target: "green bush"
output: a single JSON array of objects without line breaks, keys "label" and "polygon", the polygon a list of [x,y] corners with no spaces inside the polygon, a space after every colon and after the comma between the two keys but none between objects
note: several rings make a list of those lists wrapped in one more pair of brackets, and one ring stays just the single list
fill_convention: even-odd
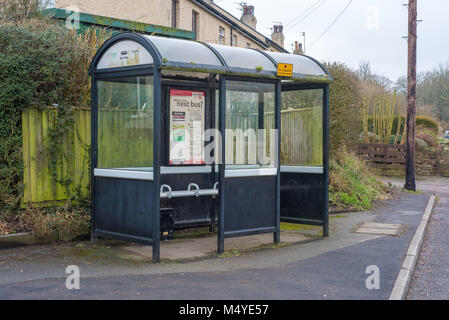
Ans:
[{"label": "green bush", "polygon": [[[100,46],[111,34],[104,28],[91,28],[79,34],[48,18],[30,19],[30,16],[39,16],[40,8],[45,6],[42,1],[30,0],[22,3],[25,7],[17,7],[15,2],[7,0],[12,11],[23,13],[17,21],[15,14],[4,16],[0,15],[0,91],[0,214],[7,212],[17,212],[23,193],[22,179],[23,175],[21,123],[22,109],[29,107],[46,107],[58,104],[57,126],[50,132],[50,154],[51,162],[48,169],[53,180],[62,185],[73,177],[62,177],[61,159],[70,155],[60,153],[61,139],[73,129],[73,107],[79,106],[85,107],[90,105],[90,83],[88,73],[89,64]],[[8,17],[15,22],[6,22]],[[35,15],[33,10],[38,10]],[[85,199],[77,199],[81,202]]]},{"label": "green bush", "polygon": [[[401,126],[400,129],[399,133],[402,134],[404,128],[405,122],[405,117],[401,116],[402,117],[396,116],[393,118],[393,122],[391,131],[393,139],[394,139],[395,136],[394,135],[397,131],[398,124],[400,123]],[[373,117],[369,116],[371,117],[368,117],[368,127],[370,132],[372,132],[373,124]],[[400,136],[398,140],[401,141],[400,138],[401,140]]]},{"label": "green bush", "polygon": [[73,38],[68,30],[43,20],[34,20],[21,24],[4,23],[0,25],[0,88],[0,213],[13,211],[18,208],[22,194],[22,185],[23,167],[22,160],[21,113],[24,108],[32,106],[42,107],[54,104],[66,105],[72,97],[68,97],[65,93],[70,85],[70,63],[75,60],[78,53],[71,44]]},{"label": "green bush", "polygon": [[[416,126],[418,129],[422,129],[425,133],[429,134],[435,137],[437,137],[439,131],[439,127],[436,121],[430,117],[420,116],[416,116]],[[397,129],[399,122],[401,126],[400,129],[400,133],[404,132],[404,127],[406,123],[406,118],[403,116],[395,116],[394,118],[391,132],[393,133],[397,132]],[[369,116],[368,120],[368,124],[371,132],[372,132],[373,118]],[[394,136],[390,139],[390,143],[393,143]],[[401,137],[399,137],[398,141],[401,141]]]},{"label": "green bush", "polygon": [[[430,132],[434,134],[434,135],[438,135],[439,129],[439,127],[436,121],[429,117],[421,116],[416,116],[416,126],[419,127],[430,130]],[[403,132],[403,129],[406,122],[406,118],[404,116],[398,117],[397,115],[394,120],[393,125],[392,132],[396,132],[399,121],[399,117],[401,122],[401,125],[400,132]]]},{"label": "green bush", "polygon": [[354,71],[344,64],[333,62],[335,63],[324,63],[326,67],[334,79],[334,81],[330,86],[330,149],[331,157],[335,156],[339,149],[343,146],[350,146],[357,143],[362,129],[362,99],[360,91],[360,85],[357,76]]},{"label": "green bush", "polygon": [[428,133],[434,135],[432,136],[437,137],[439,132],[439,126],[437,122],[433,119],[429,117],[423,116],[417,116],[416,119],[416,126],[424,129],[428,129],[429,131]]}]

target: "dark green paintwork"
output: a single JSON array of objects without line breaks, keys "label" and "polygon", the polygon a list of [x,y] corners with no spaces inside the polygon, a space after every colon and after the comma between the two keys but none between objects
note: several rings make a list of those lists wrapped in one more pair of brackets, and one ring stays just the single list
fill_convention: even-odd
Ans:
[{"label": "dark green paintwork", "polygon": [[[164,26],[148,24],[139,22],[117,19],[109,17],[95,15],[79,12],[80,20],[80,32],[92,26],[100,26],[110,28],[113,34],[125,31],[131,31],[149,34],[159,35],[179,38],[193,40],[195,39],[195,33],[191,31],[172,28]],[[63,23],[74,12],[67,11],[63,9],[53,8],[45,10],[45,15],[50,16],[54,19],[62,20]]]}]

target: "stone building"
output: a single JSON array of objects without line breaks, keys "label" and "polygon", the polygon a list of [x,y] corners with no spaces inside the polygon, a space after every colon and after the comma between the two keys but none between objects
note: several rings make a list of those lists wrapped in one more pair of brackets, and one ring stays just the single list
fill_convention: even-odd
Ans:
[{"label": "stone building", "polygon": [[110,0],[55,0],[55,7],[63,9],[69,8],[78,10],[85,13],[163,26],[194,31],[197,40],[212,43],[233,46],[246,47],[272,51],[287,52],[283,47],[284,37],[282,33],[282,26],[274,26],[271,39],[256,31],[257,20],[254,14],[255,6],[243,5],[241,20],[235,17],[210,0],[134,0],[130,1]]}]

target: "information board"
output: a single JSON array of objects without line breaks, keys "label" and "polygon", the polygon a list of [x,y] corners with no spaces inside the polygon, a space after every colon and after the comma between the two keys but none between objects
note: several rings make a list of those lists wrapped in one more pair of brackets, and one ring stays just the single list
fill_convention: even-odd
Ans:
[{"label": "information board", "polygon": [[170,142],[169,163],[172,165],[198,165],[205,164],[204,147],[203,135],[205,128],[205,92],[181,90],[170,90]]}]

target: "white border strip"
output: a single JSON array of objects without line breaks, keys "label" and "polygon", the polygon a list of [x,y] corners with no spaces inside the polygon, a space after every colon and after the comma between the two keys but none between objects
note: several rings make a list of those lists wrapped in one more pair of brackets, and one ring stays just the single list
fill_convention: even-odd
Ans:
[{"label": "white border strip", "polygon": [[102,169],[96,169],[98,168],[94,169],[94,176],[99,177],[115,178],[126,179],[138,180],[153,181],[153,172],[137,171],[122,170]]},{"label": "white border strip", "polygon": [[161,174],[185,174],[206,173],[211,173],[212,171],[212,166],[206,165],[208,166],[197,166],[189,167],[191,166],[177,167],[161,167]]},{"label": "white border strip", "polygon": [[324,168],[322,167],[302,166],[281,166],[281,172],[292,173],[301,173],[320,174],[324,174]]},{"label": "white border strip", "polygon": [[[127,179],[140,180],[153,181],[154,175],[152,171],[144,171],[120,169],[96,169],[94,171],[94,176],[101,177]],[[277,168],[257,168],[253,169],[225,169],[225,177],[245,177],[268,176],[276,176],[277,172]],[[205,173],[209,173],[213,170],[211,166],[203,166],[199,167],[161,167],[161,174],[184,174]]]},{"label": "white border strip", "polygon": [[424,213],[420,224],[417,229],[408,249],[407,253],[397,278],[393,289],[390,295],[389,300],[401,300],[405,299],[408,292],[412,276],[414,272],[416,264],[423,242],[426,230],[430,217],[435,201],[436,196],[433,194],[429,199]]},{"label": "white border strip", "polygon": [[261,168],[257,169],[226,169],[225,172],[225,178],[246,177],[267,176],[276,176],[277,172],[277,168]]}]

